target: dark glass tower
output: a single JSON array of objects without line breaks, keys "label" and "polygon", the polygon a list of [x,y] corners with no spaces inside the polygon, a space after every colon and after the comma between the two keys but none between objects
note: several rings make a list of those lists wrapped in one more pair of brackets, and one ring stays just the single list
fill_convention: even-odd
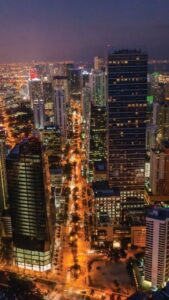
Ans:
[{"label": "dark glass tower", "polygon": [[102,107],[91,105],[91,109],[90,130],[90,151],[89,155],[90,167],[90,175],[92,179],[93,173],[93,169],[94,163],[99,162],[106,163],[107,157],[107,116],[106,107],[102,106]]},{"label": "dark glass tower", "polygon": [[5,157],[5,144],[4,140],[0,138],[0,212],[7,209],[8,208],[8,204],[7,187],[6,174]]},{"label": "dark glass tower", "polygon": [[50,227],[48,222],[50,213],[47,182],[48,182],[47,174],[45,166],[45,159],[42,150],[41,144],[35,137],[24,141],[19,144],[17,144],[7,157],[7,167],[8,189],[12,223],[13,239],[15,254],[15,262],[17,266],[38,271],[44,271],[51,268],[51,247],[49,229]]},{"label": "dark glass tower", "polygon": [[136,199],[143,199],[144,183],[145,156],[146,112],[147,82],[147,55],[138,50],[118,50],[109,55],[108,60],[108,125],[109,147],[109,180],[111,185],[118,187],[121,191],[122,198],[127,202],[127,199],[135,199],[133,203],[134,207],[140,201],[135,202]]}]

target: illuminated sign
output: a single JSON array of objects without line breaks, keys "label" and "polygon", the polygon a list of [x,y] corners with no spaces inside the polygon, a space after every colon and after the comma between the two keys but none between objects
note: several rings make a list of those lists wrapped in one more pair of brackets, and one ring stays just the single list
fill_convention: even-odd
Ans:
[{"label": "illuminated sign", "polygon": [[147,96],[147,101],[150,106],[152,104],[154,100],[154,96],[150,95],[152,96]]}]

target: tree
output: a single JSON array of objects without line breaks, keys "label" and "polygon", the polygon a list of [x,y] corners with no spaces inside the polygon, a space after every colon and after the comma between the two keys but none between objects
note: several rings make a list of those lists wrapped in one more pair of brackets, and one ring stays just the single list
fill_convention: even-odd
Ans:
[{"label": "tree", "polygon": [[70,148],[70,144],[68,143],[67,143],[64,150],[64,155],[67,156],[69,152]]},{"label": "tree", "polygon": [[72,215],[72,221],[73,223],[77,223],[80,219],[80,218],[77,213],[73,214]]},{"label": "tree", "polygon": [[63,168],[63,174],[66,175],[67,179],[71,179],[71,175],[72,167],[70,163],[66,163],[64,167]]}]

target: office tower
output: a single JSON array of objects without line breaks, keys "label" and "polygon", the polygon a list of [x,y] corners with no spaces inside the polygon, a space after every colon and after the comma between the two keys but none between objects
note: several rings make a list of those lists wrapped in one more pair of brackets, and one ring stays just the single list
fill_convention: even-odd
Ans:
[{"label": "office tower", "polygon": [[161,102],[159,101],[164,100],[165,95],[164,82],[161,82],[160,79],[160,74],[156,72],[152,73],[149,77],[149,81],[150,85],[149,87],[150,93],[153,97],[155,102]]},{"label": "office tower", "polygon": [[117,50],[108,56],[108,122],[109,166],[109,180],[110,184],[120,188],[121,194],[127,211],[127,201],[135,198],[132,204],[129,205],[129,211],[134,207],[142,205],[135,200],[138,199],[143,199],[144,183],[145,155],[146,114],[147,84],[147,55],[139,50]]},{"label": "office tower", "polygon": [[84,150],[86,154],[86,158],[87,168],[88,170],[89,157],[89,153],[90,135],[90,125],[91,101],[91,91],[90,87],[86,84],[86,85],[82,90],[82,98],[81,96],[82,103],[81,108],[82,106],[82,130],[84,138],[86,141],[86,143],[84,143]]},{"label": "office tower", "polygon": [[55,88],[54,93],[54,121],[56,126],[59,126],[62,137],[65,138],[67,133],[66,116],[66,112],[65,95],[64,90],[60,88]]},{"label": "office tower", "polygon": [[55,201],[55,206],[57,210],[60,209],[60,204],[62,200],[61,194],[62,188],[62,177],[61,156],[61,135],[59,127],[55,126],[45,126],[44,130],[41,132],[42,138],[42,142],[44,146],[45,152],[47,156],[48,160],[50,179],[51,191],[51,195]]},{"label": "office tower", "polygon": [[159,102],[153,102],[153,107],[151,115],[151,121],[147,127],[147,131],[146,140],[147,149],[149,152],[151,148],[154,148],[161,144],[161,142],[165,140],[169,140],[169,130],[168,126],[169,122],[169,105],[168,101],[164,100],[162,102],[162,100]]},{"label": "office tower", "polygon": [[15,264],[19,267],[39,271],[45,271],[51,269],[51,238],[53,227],[53,216],[51,212],[51,203],[49,198],[50,190],[50,186],[47,162],[41,144],[38,139],[34,138],[24,140],[12,149],[7,158],[7,167],[8,189],[12,223],[13,239],[15,258]]},{"label": "office tower", "polygon": [[[152,111],[147,113],[147,118],[146,135],[146,148],[148,156],[150,156],[150,151],[151,149],[156,147],[157,143],[156,137],[157,135],[157,118],[158,104],[159,103],[156,102],[152,103]],[[151,105],[147,104],[147,110],[149,110],[150,106]]]},{"label": "office tower", "polygon": [[[121,214],[120,209],[121,211],[120,198],[120,192],[118,188],[114,188],[110,187],[107,181],[100,181],[98,182],[94,182],[92,187],[93,187],[94,198],[93,203],[93,215],[92,213],[93,220],[93,224],[94,224],[92,233],[91,246],[100,250],[101,248],[106,249],[113,247],[119,247],[121,242],[119,236],[117,237],[116,229],[119,230],[119,225]],[[124,234],[123,237],[124,239]]]},{"label": "office tower", "polygon": [[168,140],[169,138],[169,131],[168,127],[169,121],[169,115],[168,92],[168,87],[169,77],[158,73],[153,73],[149,78],[149,95],[147,98],[148,105],[147,108],[148,108],[147,121],[148,126],[147,127],[147,148],[149,152],[151,148],[154,148],[159,145],[164,140]]},{"label": "office tower", "polygon": [[82,89],[82,115],[84,122],[85,122],[89,123],[90,119],[90,115],[91,99],[91,90],[89,86],[87,86]]},{"label": "office tower", "polygon": [[56,74],[53,78],[53,83],[52,81],[53,89],[53,90],[58,89],[62,89],[64,91],[65,99],[65,103],[66,105],[69,104],[69,98],[68,83],[68,78],[67,76],[57,75],[56,77]]},{"label": "office tower", "polygon": [[44,104],[44,100],[42,99],[35,99],[33,103],[33,109],[34,123],[35,129],[42,129],[44,128],[45,120]]},{"label": "office tower", "polygon": [[8,204],[7,184],[6,171],[5,158],[6,160],[5,149],[5,143],[3,139],[0,139],[0,209],[1,213],[2,211],[7,209],[9,205]]},{"label": "office tower", "polygon": [[95,57],[94,58],[94,70],[98,71],[103,70],[105,66],[104,61],[104,59],[98,56],[97,56]]},{"label": "office tower", "polygon": [[110,220],[110,221],[113,225],[117,224],[120,220],[120,196],[120,192],[118,188],[110,188],[108,182],[106,181],[97,181],[99,182],[94,182],[92,186],[93,187],[94,195],[94,202],[93,202],[96,221],[97,225],[100,221],[100,216],[104,214],[108,216]]},{"label": "office tower", "polygon": [[93,167],[95,162],[103,162],[105,163],[107,159],[107,114],[106,107],[102,107],[91,105],[91,110],[90,131],[90,150],[89,154],[90,170],[90,175],[92,179],[93,170]]},{"label": "office tower", "polygon": [[54,124],[53,109],[53,90],[52,81],[47,80],[43,80],[43,93],[44,105],[45,121],[45,125],[50,125]]},{"label": "office tower", "polygon": [[153,208],[148,214],[146,218],[146,242],[145,265],[145,280],[151,283],[152,287],[160,287],[164,286],[168,280],[169,276],[169,231],[168,232],[169,225],[169,208]]},{"label": "office tower", "polygon": [[42,142],[45,147],[45,150],[47,154],[47,156],[55,156],[57,163],[60,164],[61,156],[61,134],[60,129],[58,126],[52,125],[50,126],[45,126],[43,131],[41,132],[42,138]]},{"label": "office tower", "polygon": [[38,78],[31,77],[29,81],[29,92],[31,104],[32,110],[33,108],[34,123],[35,129],[42,129],[44,126],[44,105],[43,92],[42,81]]},{"label": "office tower", "polygon": [[31,104],[32,109],[33,107],[34,101],[37,100],[35,101],[42,99],[43,99],[43,92],[42,85],[42,81],[38,78],[31,77],[29,81],[29,92]]},{"label": "office tower", "polygon": [[106,106],[107,104],[107,77],[105,71],[101,70],[96,70],[98,71],[93,70],[90,77],[90,84],[92,92],[92,98],[93,104],[99,106]]},{"label": "office tower", "polygon": [[7,178],[6,169],[6,165],[5,161],[6,159],[6,155],[5,151],[6,151],[5,147],[5,143],[4,139],[0,137],[0,237],[3,238],[3,242],[4,241],[12,236],[11,220],[9,208],[8,197]]},{"label": "office tower", "polygon": [[[150,157],[150,186],[149,186],[151,194],[155,200],[156,198],[162,201],[167,199],[168,201],[169,189],[169,141],[164,141],[159,148],[153,149],[151,150]],[[161,197],[156,197],[156,196],[160,196]]]},{"label": "office tower", "polygon": [[67,71],[68,80],[69,88],[69,92],[70,96],[74,98],[76,100],[80,100],[81,98],[82,82],[82,77],[81,70],[79,69],[72,68],[68,68]]},{"label": "office tower", "polygon": [[82,86],[83,88],[88,87],[89,87],[90,81],[90,79],[91,73],[90,73],[86,70],[84,69],[82,72]]},{"label": "office tower", "polygon": [[164,140],[169,140],[169,125],[168,127],[169,121],[169,105],[168,100],[163,100],[165,101],[160,101],[159,103],[155,103],[156,107],[156,143],[159,144]]}]

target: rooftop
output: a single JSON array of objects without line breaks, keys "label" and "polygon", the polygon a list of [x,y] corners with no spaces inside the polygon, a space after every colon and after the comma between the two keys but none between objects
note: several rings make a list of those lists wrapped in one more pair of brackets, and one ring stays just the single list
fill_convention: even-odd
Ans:
[{"label": "rooftop", "polygon": [[169,219],[169,208],[162,208],[154,207],[150,209],[147,215],[148,218],[157,219],[157,220],[166,221],[164,220]]},{"label": "rooftop", "polygon": [[32,137],[31,138],[27,138],[23,139],[20,143],[16,144],[14,148],[11,151],[8,156],[8,158],[12,157],[13,156],[18,156],[22,154],[27,155],[39,155],[41,151],[41,144],[38,138]]},{"label": "rooftop", "polygon": [[97,181],[92,184],[94,185],[92,185],[95,196],[96,197],[102,197],[119,196],[120,198],[120,193],[119,189],[115,187],[111,188],[109,186],[108,181]]},{"label": "rooftop", "polygon": [[96,162],[95,161],[94,166],[95,171],[100,172],[104,172],[102,171],[106,172],[107,168],[107,166],[106,162]]}]

